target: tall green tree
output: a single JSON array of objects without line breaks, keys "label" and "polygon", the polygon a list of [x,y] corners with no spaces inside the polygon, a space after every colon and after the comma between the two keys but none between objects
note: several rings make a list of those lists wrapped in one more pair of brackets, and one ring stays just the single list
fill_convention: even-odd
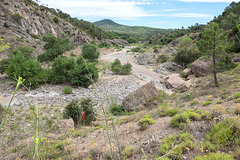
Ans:
[{"label": "tall green tree", "polygon": [[202,34],[202,39],[198,42],[199,50],[205,55],[212,57],[213,67],[213,72],[215,84],[216,87],[218,87],[217,72],[217,59],[220,58],[227,56],[227,54],[225,50],[226,48],[227,39],[227,35],[228,33],[219,28],[218,24],[214,22],[210,23],[205,27],[205,28]]}]

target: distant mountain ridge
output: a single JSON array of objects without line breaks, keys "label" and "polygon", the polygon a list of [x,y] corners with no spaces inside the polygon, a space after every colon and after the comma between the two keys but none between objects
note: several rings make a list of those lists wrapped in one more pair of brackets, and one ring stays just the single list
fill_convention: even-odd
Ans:
[{"label": "distant mountain ridge", "polygon": [[105,31],[109,32],[113,32],[119,34],[126,34],[138,36],[142,38],[143,38],[154,35],[161,33],[164,33],[170,31],[166,29],[154,28],[142,26],[132,26],[122,25],[117,23],[112,20],[108,19],[102,19],[104,20],[97,21],[93,23],[96,26],[100,28]]}]

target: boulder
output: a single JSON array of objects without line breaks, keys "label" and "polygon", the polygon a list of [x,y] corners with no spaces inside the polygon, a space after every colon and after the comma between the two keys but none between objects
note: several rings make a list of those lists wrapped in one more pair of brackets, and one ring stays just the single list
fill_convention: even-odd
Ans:
[{"label": "boulder", "polygon": [[141,110],[145,108],[144,104],[149,98],[153,98],[159,95],[157,88],[155,86],[154,82],[151,81],[144,85],[140,88],[123,99],[122,104],[123,107],[125,111],[136,111]]},{"label": "boulder", "polygon": [[58,134],[65,133],[70,129],[74,129],[74,123],[73,119],[63,119],[65,120],[56,121],[58,122],[54,123],[51,132],[52,130],[52,133]]},{"label": "boulder", "polygon": [[158,66],[154,71],[163,75],[168,75],[172,73],[179,73],[183,68],[183,67],[173,62],[167,62],[163,63],[159,65]]},{"label": "boulder", "polygon": [[196,78],[196,76],[194,75],[189,75],[187,78],[187,80],[191,80]]},{"label": "boulder", "polygon": [[147,53],[140,55],[136,58],[137,60],[137,64],[142,65],[154,65],[156,62],[156,54],[150,53]]},{"label": "boulder", "polygon": [[180,74],[175,74],[167,76],[164,80],[167,87],[167,88],[171,88],[176,91],[183,92],[184,92],[188,91],[191,85],[191,81],[189,80],[190,81],[185,81],[178,75]]},{"label": "boulder", "polygon": [[191,75],[191,69],[189,68],[187,68],[183,70],[185,78],[186,77],[187,77]]},{"label": "boulder", "polygon": [[240,57],[234,57],[232,60],[232,62],[240,62]]},{"label": "boulder", "polygon": [[211,62],[202,60],[200,59],[196,60],[193,64],[192,62],[191,72],[197,77],[202,77],[209,73],[210,69],[210,66]]}]

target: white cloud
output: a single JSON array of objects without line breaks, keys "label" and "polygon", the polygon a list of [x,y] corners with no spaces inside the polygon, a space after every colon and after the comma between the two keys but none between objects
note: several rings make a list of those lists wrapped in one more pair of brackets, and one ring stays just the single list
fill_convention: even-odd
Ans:
[{"label": "white cloud", "polygon": [[240,0],[179,0],[177,1],[186,2],[222,2],[231,3],[232,1],[239,2]]},{"label": "white cloud", "polygon": [[177,17],[192,18],[213,18],[213,15],[209,14],[194,13],[174,13],[170,16]]},{"label": "white cloud", "polygon": [[74,17],[89,17],[89,18],[93,17],[97,18],[97,17],[101,18],[106,17],[112,17],[126,19],[135,19],[140,17],[157,16],[149,13],[140,7],[142,5],[147,5],[155,3],[151,0],[137,0],[133,1],[127,0],[90,0],[92,1],[86,0],[57,0],[59,1],[53,0],[41,0],[41,3],[48,4],[50,8],[51,7],[60,9]]}]

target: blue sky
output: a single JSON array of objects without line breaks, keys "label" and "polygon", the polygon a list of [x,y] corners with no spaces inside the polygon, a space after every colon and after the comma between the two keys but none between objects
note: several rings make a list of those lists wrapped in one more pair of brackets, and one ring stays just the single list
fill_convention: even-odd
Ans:
[{"label": "blue sky", "polygon": [[[231,0],[41,0],[40,3],[45,5],[48,4],[48,7],[61,9],[64,12],[69,13],[72,17],[76,17],[82,19],[92,22],[104,19],[111,19],[118,23],[126,25],[135,26],[146,26],[158,28],[181,28],[182,26],[185,28],[196,23],[205,24],[211,20],[212,20],[214,16],[217,16],[222,13],[227,6],[233,1]],[[238,2],[238,0],[234,2]]]}]

